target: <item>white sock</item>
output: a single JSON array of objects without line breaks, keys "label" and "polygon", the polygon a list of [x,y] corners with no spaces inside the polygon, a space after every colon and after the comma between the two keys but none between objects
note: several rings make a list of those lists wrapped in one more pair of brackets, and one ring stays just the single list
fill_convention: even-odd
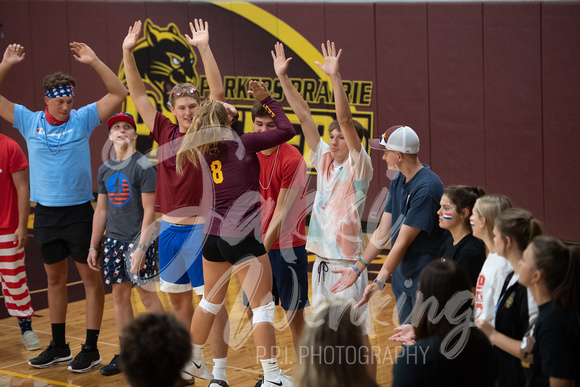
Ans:
[{"label": "white sock", "polygon": [[214,376],[215,379],[223,380],[227,382],[226,371],[225,366],[226,368],[227,356],[226,358],[214,359],[213,362],[213,368],[212,372]]},{"label": "white sock", "polygon": [[200,363],[203,358],[204,345],[199,345],[193,344],[192,359],[194,361],[197,363]]},{"label": "white sock", "polygon": [[264,380],[271,381],[278,381],[280,373],[280,370],[277,362],[277,358],[275,356],[274,358],[263,360],[259,360],[261,361],[264,373]]}]

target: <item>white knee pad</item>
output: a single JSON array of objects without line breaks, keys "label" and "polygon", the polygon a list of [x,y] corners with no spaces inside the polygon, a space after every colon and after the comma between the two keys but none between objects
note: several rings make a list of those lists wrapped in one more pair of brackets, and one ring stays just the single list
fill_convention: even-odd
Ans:
[{"label": "white knee pad", "polygon": [[252,309],[253,317],[252,323],[255,324],[263,322],[267,322],[273,324],[274,320],[275,310],[275,304],[273,301],[263,306]]},{"label": "white knee pad", "polygon": [[224,304],[223,300],[221,304],[214,304],[210,303],[203,297],[199,304],[199,307],[203,308],[203,309],[212,314],[217,315],[217,314],[223,305]]}]

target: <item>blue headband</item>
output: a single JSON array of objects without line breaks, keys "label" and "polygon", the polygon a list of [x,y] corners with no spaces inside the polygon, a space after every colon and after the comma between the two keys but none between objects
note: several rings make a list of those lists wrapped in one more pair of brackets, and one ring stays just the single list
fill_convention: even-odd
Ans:
[{"label": "blue headband", "polygon": [[45,91],[45,96],[46,96],[50,98],[67,97],[74,97],[74,87],[71,85],[68,85],[64,86],[59,86]]}]

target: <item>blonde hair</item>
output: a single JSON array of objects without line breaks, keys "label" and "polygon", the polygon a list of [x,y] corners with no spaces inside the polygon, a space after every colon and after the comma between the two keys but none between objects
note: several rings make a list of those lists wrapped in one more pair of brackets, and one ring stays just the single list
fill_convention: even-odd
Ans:
[{"label": "blonde hair", "polygon": [[177,173],[182,173],[184,164],[187,160],[192,163],[196,167],[200,165],[199,158],[204,156],[211,148],[215,148],[224,138],[224,128],[226,134],[232,131],[228,125],[228,114],[226,109],[221,102],[211,100],[205,100],[200,106],[193,118],[191,125],[188,129],[186,134],[177,153],[176,164]]},{"label": "blonde hair", "polygon": [[[363,344],[363,334],[360,326],[353,322],[356,311],[351,303],[336,299],[323,306],[313,313],[309,322],[302,333],[299,350],[299,366],[297,370],[295,385],[303,387],[318,387],[324,385],[339,387],[349,387],[355,385],[362,387],[374,387],[378,385],[370,378],[367,369],[367,362],[371,361],[372,353],[366,353],[367,357],[361,355]],[[345,362],[342,356],[342,362],[324,361],[326,351],[345,351],[349,349],[360,355],[350,361]],[[336,352],[333,357],[338,359]]]},{"label": "blonde hair", "polygon": [[493,230],[496,218],[505,210],[514,207],[508,197],[503,195],[484,195],[477,199],[474,206],[473,211],[477,211],[478,215],[486,220],[486,228],[487,236],[493,241]]},{"label": "blonde hair", "polygon": [[[168,97],[170,105],[173,106],[175,105],[175,101],[180,98],[186,97],[190,97],[194,98],[197,102],[199,105],[201,102],[201,97],[198,90],[197,89],[194,85],[188,82],[184,82],[186,83],[180,83],[174,86],[170,92],[168,93],[169,97]],[[188,87],[193,87],[195,90],[193,94],[187,93],[187,92],[180,96],[177,96],[173,93],[176,88],[185,88]]]}]

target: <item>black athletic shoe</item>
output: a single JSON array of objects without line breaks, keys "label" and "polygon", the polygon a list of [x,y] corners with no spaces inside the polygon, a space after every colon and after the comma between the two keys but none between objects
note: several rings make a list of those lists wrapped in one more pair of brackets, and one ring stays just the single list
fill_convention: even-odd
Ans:
[{"label": "black athletic shoe", "polygon": [[264,375],[260,375],[259,378],[258,380],[257,378],[257,382],[254,387],[261,387],[263,385],[264,381]]},{"label": "black athletic shoe", "polygon": [[78,373],[84,373],[90,371],[92,368],[101,364],[102,360],[99,354],[98,349],[90,347],[83,343],[81,351],[69,365],[68,370]]},{"label": "black athletic shoe", "polygon": [[70,362],[72,359],[72,357],[68,343],[65,348],[60,348],[56,347],[55,342],[51,341],[47,349],[43,351],[40,355],[33,359],[29,360],[28,364],[36,368],[47,368],[57,364]]},{"label": "black athletic shoe", "polygon": [[108,365],[105,366],[100,369],[100,373],[106,376],[110,376],[119,374],[121,371],[119,363],[119,356],[120,355],[116,354]]}]

